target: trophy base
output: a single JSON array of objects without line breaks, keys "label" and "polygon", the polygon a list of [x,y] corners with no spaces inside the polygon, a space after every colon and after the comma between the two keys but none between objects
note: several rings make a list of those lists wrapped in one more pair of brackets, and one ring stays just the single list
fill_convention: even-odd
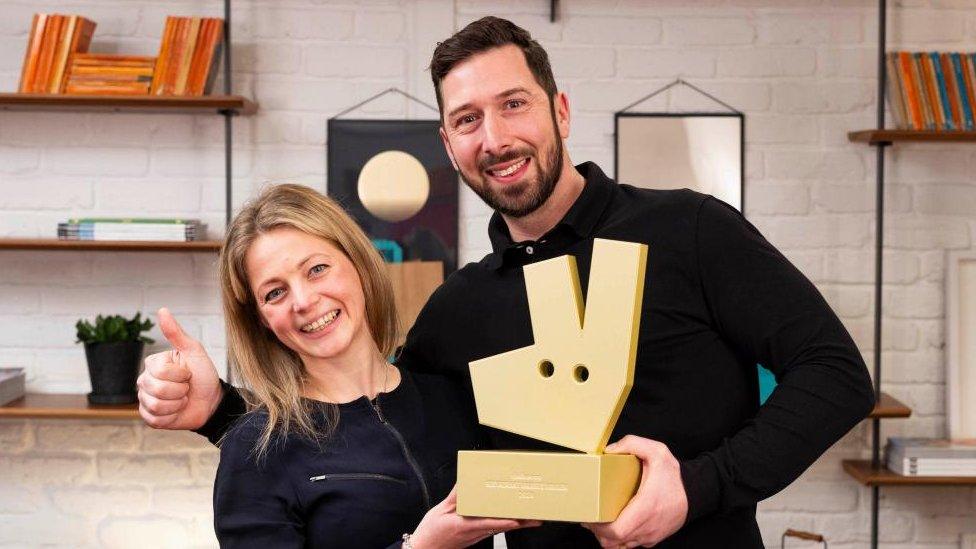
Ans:
[{"label": "trophy base", "polygon": [[458,456],[457,479],[457,514],[468,516],[576,522],[612,522],[636,492],[640,479],[641,469],[640,462],[634,455],[616,454],[576,454],[572,453],[515,451],[459,451]]}]

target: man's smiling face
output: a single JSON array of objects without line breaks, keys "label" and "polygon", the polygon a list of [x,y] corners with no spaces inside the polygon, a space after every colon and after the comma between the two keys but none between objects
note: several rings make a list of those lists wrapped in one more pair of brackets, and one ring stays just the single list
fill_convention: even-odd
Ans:
[{"label": "man's smiling face", "polygon": [[564,154],[562,140],[568,136],[568,107],[564,94],[558,93],[552,101],[535,79],[521,50],[516,45],[505,45],[476,54],[453,67],[439,83],[443,106],[441,136],[450,155],[463,180],[492,208],[509,217],[522,217],[533,212],[549,198],[561,174]]}]

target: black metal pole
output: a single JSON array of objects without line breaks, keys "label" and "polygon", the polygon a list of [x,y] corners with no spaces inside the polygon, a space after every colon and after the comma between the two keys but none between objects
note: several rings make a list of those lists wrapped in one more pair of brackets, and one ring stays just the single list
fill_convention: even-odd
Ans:
[{"label": "black metal pole", "polygon": [[[225,224],[230,225],[232,210],[232,120],[234,113],[231,109],[223,111],[225,131]],[[224,0],[224,95],[232,95],[231,64],[231,11],[230,0]]]},{"label": "black metal pole", "polygon": [[[883,252],[884,190],[884,164],[885,148],[889,143],[876,143],[876,225],[875,266],[874,357],[874,377],[876,402],[880,400],[881,388],[882,322]],[[886,0],[879,0],[878,43],[877,129],[885,128],[884,102],[886,83]],[[876,549],[878,545],[879,517],[879,486],[875,484],[872,488],[871,521],[871,547]],[[874,418],[872,424],[872,469],[880,469],[880,419]]]}]

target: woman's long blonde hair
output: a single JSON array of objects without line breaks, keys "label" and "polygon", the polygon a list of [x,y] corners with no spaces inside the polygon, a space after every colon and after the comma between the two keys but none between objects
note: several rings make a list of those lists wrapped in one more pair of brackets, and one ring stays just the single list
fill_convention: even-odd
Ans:
[{"label": "woman's long blonde hair", "polygon": [[243,382],[243,394],[250,411],[260,408],[267,412],[268,418],[254,450],[259,459],[265,455],[273,438],[294,432],[319,441],[334,428],[338,415],[336,406],[328,407],[327,430],[316,429],[311,416],[311,409],[303,400],[304,367],[298,355],[279,341],[273,332],[262,324],[255,297],[251,291],[245,266],[245,254],[258,236],[277,228],[288,227],[328,240],[348,257],[358,273],[364,294],[367,326],[382,356],[391,356],[397,340],[398,326],[394,294],[381,257],[362,230],[339,205],[329,198],[307,187],[293,184],[281,184],[266,189],[238,213],[228,228],[219,261],[219,274],[230,356]]}]

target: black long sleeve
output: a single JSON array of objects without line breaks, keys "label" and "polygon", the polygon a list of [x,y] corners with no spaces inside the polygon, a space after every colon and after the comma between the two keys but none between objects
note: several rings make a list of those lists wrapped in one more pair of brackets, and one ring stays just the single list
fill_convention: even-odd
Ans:
[{"label": "black long sleeve", "polygon": [[849,334],[812,284],[730,206],[711,198],[700,205],[697,226],[697,253],[704,296],[716,330],[736,353],[764,365],[774,373],[779,384],[755,416],[716,448],[682,462],[682,474],[689,498],[689,520],[714,512],[754,503],[777,492],[797,478],[821,454],[869,413],[875,400],[866,367]]},{"label": "black long sleeve", "polygon": [[214,413],[202,427],[193,432],[206,437],[212,444],[217,445],[225,434],[234,424],[237,419],[245,413],[246,407],[244,400],[237,388],[222,380],[221,379],[222,393],[222,399]]}]

